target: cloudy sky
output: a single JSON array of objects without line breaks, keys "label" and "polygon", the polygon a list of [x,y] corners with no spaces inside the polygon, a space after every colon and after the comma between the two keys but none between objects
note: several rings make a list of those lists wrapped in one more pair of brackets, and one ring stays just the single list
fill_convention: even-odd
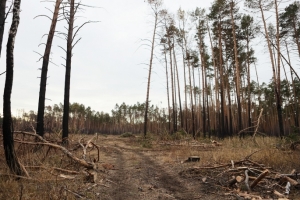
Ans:
[{"label": "cloudy sky", "polygon": [[[90,107],[94,110],[99,111],[110,112],[114,107],[116,103],[120,104],[124,102],[128,104],[145,101],[148,68],[145,64],[149,63],[150,50],[144,44],[143,39],[150,39],[153,28],[153,19],[150,8],[144,0],[82,0],[83,4],[94,6],[98,8],[88,8],[79,14],[76,24],[78,25],[89,20],[100,22],[86,25],[78,35],[83,38],[73,51],[74,55],[72,61],[71,81],[70,102],[78,102]],[[37,62],[41,56],[35,52],[43,54],[45,45],[40,44],[46,42],[46,37],[41,37],[49,32],[50,20],[42,17],[34,19],[35,16],[43,14],[52,15],[46,8],[53,9],[53,3],[42,3],[38,0],[31,0],[22,2],[21,19],[15,45],[15,72],[12,96],[12,110],[15,114],[20,109],[27,111],[32,110],[37,111],[39,88],[39,81],[41,62]],[[51,57],[54,64],[50,64],[48,72],[47,98],[46,105],[51,105],[63,102],[65,69],[63,66],[65,53],[58,46],[66,47],[66,42],[58,37],[54,40]],[[150,95],[151,103],[163,107],[167,104],[164,66],[156,60],[153,71]],[[180,8],[189,11],[193,10],[197,7],[206,8],[210,7],[212,0],[164,0],[164,7],[174,13]],[[7,34],[5,34],[3,42],[2,56],[0,60],[0,72],[5,71],[5,50],[7,39]],[[5,75],[1,75],[0,80],[0,88],[4,88]],[[59,31],[64,31],[65,22],[61,21],[58,26]],[[9,19],[4,32],[7,33],[10,25]],[[0,103],[2,104],[2,97]]]}]

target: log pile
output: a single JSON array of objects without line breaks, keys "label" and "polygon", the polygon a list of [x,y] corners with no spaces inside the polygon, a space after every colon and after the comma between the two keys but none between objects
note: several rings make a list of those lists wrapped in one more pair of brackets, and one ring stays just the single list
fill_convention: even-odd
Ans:
[{"label": "log pile", "polygon": [[289,199],[289,196],[294,192],[299,192],[300,186],[300,173],[298,173],[294,170],[288,174],[283,174],[279,172],[275,171],[271,168],[259,163],[253,161],[248,158],[236,162],[232,161],[230,163],[216,166],[194,167],[189,168],[180,172],[180,175],[187,178],[196,178],[204,184],[209,184],[211,188],[220,188],[224,190],[224,196],[233,196],[237,199]]}]

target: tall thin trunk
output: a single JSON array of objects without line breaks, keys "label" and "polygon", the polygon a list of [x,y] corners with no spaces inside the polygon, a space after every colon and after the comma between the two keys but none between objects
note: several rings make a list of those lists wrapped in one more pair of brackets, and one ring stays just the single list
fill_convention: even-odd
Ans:
[{"label": "tall thin trunk", "polygon": [[219,136],[219,137],[223,138],[223,137],[227,136],[227,132],[225,128],[225,110],[224,105],[225,107],[224,88],[224,80],[223,63],[222,46],[222,40],[221,29],[221,25],[219,21],[218,25],[218,29],[219,51],[219,62],[220,80],[220,87],[221,105],[220,121],[221,125],[221,132]]},{"label": "tall thin trunk", "polygon": [[279,132],[280,137],[284,136],[284,129],[282,113],[281,98],[281,79],[280,60],[281,56],[280,47],[280,39],[279,20],[279,16],[278,5],[277,0],[275,0],[275,7],[276,13],[275,11],[276,17],[276,36],[277,54],[277,76],[277,81],[276,85],[277,89],[276,96],[277,107],[277,111],[279,126]]},{"label": "tall thin trunk", "polygon": [[164,46],[164,56],[165,60],[166,76],[167,89],[167,93],[168,107],[168,130],[170,134],[171,128],[170,109],[170,104],[169,91],[169,87],[168,72],[168,64],[166,52],[167,51],[165,45]]},{"label": "tall thin trunk", "polygon": [[[180,114],[180,126],[182,130],[184,128],[183,121],[183,115],[182,111],[181,98],[180,87],[179,76],[177,64],[175,51],[175,47],[173,50],[174,63],[176,72],[177,81],[178,97],[179,102]],[[175,44],[174,42],[174,38],[173,40],[173,44]]]},{"label": "tall thin trunk", "polygon": [[[175,132],[177,132],[178,124],[178,116],[177,112],[178,114],[177,99],[177,91],[176,76],[176,64],[177,63],[173,62],[173,75],[174,75],[173,79],[174,83],[173,82],[174,86],[174,101],[175,115],[174,128]],[[172,53],[172,57],[173,55],[175,53]],[[173,45],[173,49],[174,51],[174,47]]]},{"label": "tall thin trunk", "polygon": [[184,57],[184,50],[183,45],[181,49],[182,51],[183,62],[184,78],[184,86],[185,102],[185,117],[184,115],[185,123],[185,130],[188,131],[188,116],[187,101],[187,92],[186,88],[187,86],[186,82],[187,84],[186,79],[186,64],[184,60],[185,60]]},{"label": "tall thin trunk", "polygon": [[[277,76],[275,72],[275,63],[273,58],[271,44],[269,35],[267,29],[266,21],[265,20],[263,8],[261,4],[259,4],[259,6],[261,13],[264,26],[266,41],[267,39],[268,49],[269,51],[272,68],[273,74],[274,85],[276,100],[277,111],[278,117],[279,132],[278,136],[281,137],[283,136],[283,125],[281,109],[280,100],[280,96],[278,95],[277,78],[281,78],[279,77],[276,78],[276,76]],[[276,6],[277,8],[277,5]]]},{"label": "tall thin trunk", "polygon": [[70,92],[70,88],[71,68],[72,51],[73,33],[74,26],[75,6],[75,0],[71,0],[70,3],[70,17],[68,21],[69,23],[68,32],[67,45],[66,64],[65,82],[64,99],[63,119],[63,129],[62,140],[64,144],[68,144],[69,122],[69,110],[70,104],[69,106]]},{"label": "tall thin trunk", "polygon": [[231,15],[231,19],[232,31],[234,47],[235,66],[236,70],[236,90],[237,94],[236,95],[237,99],[238,111],[238,131],[242,130],[242,113],[240,95],[241,97],[240,90],[241,85],[240,80],[240,70],[238,56],[237,45],[237,41],[235,29],[235,25],[233,13],[234,3],[232,0],[230,4],[231,8],[230,11]]},{"label": "tall thin trunk", "polygon": [[[189,77],[189,84],[191,88],[190,89],[190,99],[191,107],[192,123],[192,133],[194,140],[196,135],[195,128],[195,116],[194,112],[193,95],[192,80],[191,71],[191,67],[190,58],[188,56],[190,55],[188,51],[186,37],[184,32],[183,38],[185,50],[185,54],[187,58],[187,62]],[[183,23],[183,27],[185,27],[184,22]],[[183,32],[185,31],[184,29]]]},{"label": "tall thin trunk", "polygon": [[56,0],[55,8],[54,11],[51,25],[47,40],[47,41],[43,58],[43,62],[41,72],[40,88],[39,99],[38,108],[37,119],[37,123],[36,130],[37,134],[43,137],[44,133],[44,121],[45,101],[46,90],[47,80],[47,76],[49,60],[50,55],[51,51],[52,43],[55,31],[57,21],[58,17],[61,0]]},{"label": "tall thin trunk", "polygon": [[172,103],[172,118],[173,126],[172,133],[175,132],[176,132],[176,119],[174,118],[176,118],[175,114],[176,116],[175,109],[175,102],[174,85],[174,80],[173,65],[172,52],[172,48],[173,48],[171,44],[170,38],[167,38],[168,41],[169,59],[171,81],[171,87]]},{"label": "tall thin trunk", "polygon": [[[205,104],[206,104],[205,98],[207,98],[207,94],[206,92],[207,90],[205,82],[206,80],[206,63],[203,50],[203,39],[201,35],[199,37],[199,42],[198,46],[201,60],[202,80],[202,108],[203,112],[202,119],[202,126],[203,136],[206,137],[206,108]],[[200,87],[200,82],[199,85]],[[200,77],[199,78],[200,80]]]},{"label": "tall thin trunk", "polygon": [[10,28],[8,42],[7,41],[6,64],[6,76],[4,92],[3,99],[3,122],[2,126],[3,132],[3,143],[5,154],[6,162],[9,168],[14,174],[21,175],[25,173],[21,166],[19,162],[14,148],[13,129],[13,123],[11,113],[11,95],[13,82],[14,66],[14,49],[15,39],[20,19],[20,8],[21,0],[14,0],[13,16],[12,23]]},{"label": "tall thin trunk", "polygon": [[144,137],[146,137],[147,131],[148,114],[149,102],[149,96],[150,88],[151,76],[153,60],[154,52],[155,42],[155,38],[157,26],[158,20],[158,14],[159,13],[155,12],[155,21],[153,33],[152,37],[151,46],[151,50],[149,66],[148,79],[147,88],[146,99],[145,106],[144,123]]},{"label": "tall thin trunk", "polygon": [[251,85],[250,78],[250,62],[249,55],[250,57],[249,52],[250,54],[249,49],[249,42],[250,44],[248,33],[247,36],[246,41],[247,45],[246,43],[247,53],[246,59],[247,69],[247,87],[248,93],[247,110],[248,126],[249,127],[251,127],[251,122],[252,124],[251,119],[251,87],[250,83]]},{"label": "tall thin trunk", "polygon": [[217,67],[215,54],[214,53],[212,40],[210,30],[208,23],[207,21],[207,27],[209,35],[210,45],[211,45],[212,57],[214,69],[215,77],[214,76],[215,84],[215,96],[216,106],[214,118],[215,118],[214,121],[215,122],[214,125],[214,129],[216,132],[216,128],[218,125],[217,123],[218,119],[218,114],[220,109],[220,105],[218,97],[219,96],[218,93],[219,84],[218,83],[218,79],[219,79]]}]

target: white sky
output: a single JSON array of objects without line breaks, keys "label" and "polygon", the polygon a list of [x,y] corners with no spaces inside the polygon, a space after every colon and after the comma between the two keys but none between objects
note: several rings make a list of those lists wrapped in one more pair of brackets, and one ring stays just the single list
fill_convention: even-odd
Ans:
[{"label": "white sky", "polygon": [[[124,102],[131,105],[139,101],[140,103],[145,102],[148,67],[142,63],[149,63],[150,51],[143,47],[141,39],[151,39],[153,17],[151,15],[151,9],[144,0],[81,0],[84,4],[96,6],[102,8],[89,8],[79,15],[84,16],[77,20],[77,25],[89,20],[101,22],[87,25],[78,34],[83,37],[73,51],[74,55],[72,60],[71,81],[70,102],[78,102],[90,107],[96,111],[110,112],[114,107],[116,103],[120,104]],[[48,33],[50,25],[50,20],[43,18],[32,19],[37,15],[50,13],[45,7],[53,10],[53,3],[42,3],[38,0],[23,1],[21,5],[21,19],[15,46],[15,71],[12,95],[12,111],[16,113],[20,109],[37,111],[40,78],[40,69],[43,62],[37,62],[40,56],[33,51],[43,54],[45,45],[38,45],[46,41],[46,37],[42,38],[42,35]],[[66,55],[57,45],[66,46],[65,41],[55,37],[52,50],[52,60],[57,66],[50,63],[48,71],[49,76],[46,97],[52,101],[46,99],[46,105],[58,104],[63,102],[65,68],[60,64],[65,64],[62,58]],[[153,72],[150,95],[151,103],[164,108],[167,102],[166,91],[165,70],[163,66],[156,61]],[[180,7],[188,12],[198,7],[209,8],[213,0],[164,0],[165,8],[174,13]],[[7,34],[5,34],[2,49],[2,56],[0,60],[0,72],[5,71],[5,57]],[[0,78],[0,88],[4,88],[4,74]],[[10,23],[7,23],[5,33],[9,31]],[[61,22],[58,28],[64,30],[63,26],[64,22]],[[2,97],[0,102],[2,106]]]}]

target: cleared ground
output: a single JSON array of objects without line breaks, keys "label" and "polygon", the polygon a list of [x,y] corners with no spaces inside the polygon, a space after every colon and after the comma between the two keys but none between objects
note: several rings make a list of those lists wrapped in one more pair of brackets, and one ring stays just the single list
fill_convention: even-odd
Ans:
[{"label": "cleared ground", "polygon": [[[180,140],[166,139],[159,137],[151,137],[144,139],[140,136],[133,136],[125,137],[109,135],[98,135],[93,141],[99,147],[100,159],[97,163],[97,177],[95,181],[86,178],[87,174],[82,167],[70,159],[57,149],[43,147],[37,152],[33,151],[33,145],[21,144],[17,145],[17,152],[30,175],[30,178],[22,178],[16,182],[16,177],[10,176],[5,164],[4,155],[1,155],[0,192],[0,199],[89,199],[120,200],[183,199],[181,200],[198,199],[245,199],[239,195],[248,192],[243,183],[229,187],[227,183],[234,175],[243,175],[243,171],[236,171],[232,172],[231,168],[245,166],[259,170],[270,169],[270,176],[255,187],[250,194],[265,199],[275,199],[273,192],[275,189],[282,193],[284,192],[284,185],[273,186],[274,172],[289,173],[293,168],[300,172],[300,154],[298,149],[292,151],[280,149],[283,145],[273,138],[258,139],[255,144],[251,138],[242,140],[234,139],[213,143],[209,140],[196,141],[189,138],[181,138]],[[73,136],[69,149],[75,156],[82,157],[82,151],[77,141],[83,136]],[[97,148],[88,148],[86,161],[97,158]],[[292,187],[288,199],[300,199],[298,187]],[[200,156],[200,162],[186,162],[189,156]],[[94,136],[87,135],[85,141]],[[55,168],[66,169],[70,172],[55,169]],[[231,160],[237,165],[232,166]],[[251,162],[246,159],[251,157]]]}]

